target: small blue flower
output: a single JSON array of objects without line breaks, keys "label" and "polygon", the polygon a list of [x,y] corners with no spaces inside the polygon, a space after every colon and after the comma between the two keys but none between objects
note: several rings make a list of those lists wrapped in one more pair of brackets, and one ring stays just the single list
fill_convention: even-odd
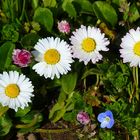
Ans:
[{"label": "small blue flower", "polygon": [[100,127],[103,128],[107,127],[105,128],[111,128],[114,124],[114,120],[112,112],[109,110],[103,113],[100,113],[97,118],[100,123],[101,121],[101,123]]}]

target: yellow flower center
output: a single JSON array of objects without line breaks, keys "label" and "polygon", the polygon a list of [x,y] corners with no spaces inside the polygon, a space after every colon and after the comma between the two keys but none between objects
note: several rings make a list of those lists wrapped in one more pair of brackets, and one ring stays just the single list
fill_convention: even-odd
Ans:
[{"label": "yellow flower center", "polygon": [[11,98],[16,98],[19,94],[20,90],[18,86],[19,85],[14,84],[10,84],[6,87],[5,91],[6,95]]},{"label": "yellow flower center", "polygon": [[134,45],[134,49],[133,50],[136,55],[140,56],[140,41],[138,42]]},{"label": "yellow flower center", "polygon": [[82,45],[82,49],[87,52],[91,52],[95,50],[96,46],[96,43],[94,39],[90,38],[87,38],[83,40]]},{"label": "yellow flower center", "polygon": [[47,64],[53,64],[51,65],[58,63],[60,59],[60,53],[55,49],[50,49],[46,51],[44,55],[44,59]]},{"label": "yellow flower center", "polygon": [[111,118],[107,117],[104,119],[108,122],[111,120],[109,119]]}]

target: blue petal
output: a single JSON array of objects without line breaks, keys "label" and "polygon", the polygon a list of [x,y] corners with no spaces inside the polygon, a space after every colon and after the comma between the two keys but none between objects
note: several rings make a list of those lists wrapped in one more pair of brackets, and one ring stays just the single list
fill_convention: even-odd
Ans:
[{"label": "blue petal", "polygon": [[102,128],[108,127],[107,126],[109,122],[105,121],[103,121],[100,126]]},{"label": "blue petal", "polygon": [[111,119],[106,126],[107,128],[111,128],[114,124],[114,119]]},{"label": "blue petal", "polygon": [[106,114],[104,113],[100,113],[97,118],[99,122],[103,122],[106,117]]},{"label": "blue petal", "polygon": [[107,116],[111,119],[113,119],[113,115],[111,111],[109,110],[105,112],[106,116]]}]

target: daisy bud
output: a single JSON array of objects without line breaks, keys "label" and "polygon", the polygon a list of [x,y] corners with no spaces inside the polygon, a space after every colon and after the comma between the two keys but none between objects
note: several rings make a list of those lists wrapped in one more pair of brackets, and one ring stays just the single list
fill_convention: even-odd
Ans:
[{"label": "daisy bud", "polygon": [[62,22],[58,22],[58,29],[60,32],[68,34],[70,31],[70,27],[69,23],[65,20],[60,21]]},{"label": "daisy bud", "polygon": [[31,61],[31,53],[29,51],[22,49],[23,50],[17,49],[15,49],[13,53],[12,59],[13,59],[14,64],[15,64],[21,67],[27,67],[28,65]]},{"label": "daisy bud", "polygon": [[80,123],[85,125],[89,123],[90,121],[90,119],[87,113],[82,111],[77,114],[77,119]]}]

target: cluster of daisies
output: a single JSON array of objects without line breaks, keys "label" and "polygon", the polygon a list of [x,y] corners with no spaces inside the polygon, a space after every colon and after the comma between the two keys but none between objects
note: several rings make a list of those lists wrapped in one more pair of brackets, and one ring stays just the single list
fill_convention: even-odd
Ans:
[{"label": "cluster of daisies", "polygon": [[[54,79],[55,77],[60,78],[60,75],[67,74],[71,69],[71,65],[74,61],[74,58],[78,58],[80,62],[84,62],[85,65],[89,63],[90,61],[94,64],[102,59],[102,54],[101,56],[100,51],[108,51],[109,39],[105,38],[105,34],[100,32],[102,31],[98,28],[89,26],[87,27],[82,25],[80,28],[73,32],[70,38],[71,46],[65,41],[58,38],[49,37],[41,39],[40,38],[34,47],[35,50],[31,52],[37,62],[32,68],[35,72],[41,76],[48,78]],[[20,108],[25,109],[31,101],[31,97],[33,97],[33,87],[32,83],[29,78],[22,74],[20,74],[16,71],[12,71],[8,72],[3,72],[0,76],[0,103],[4,106],[8,106],[16,111]],[[130,66],[135,66],[140,65],[140,28],[135,29],[137,30],[131,29],[122,39],[120,53],[124,63],[130,62]],[[15,49],[12,57],[14,64],[15,64],[21,67],[27,67],[31,60],[32,56],[30,52],[26,50]],[[58,28],[64,33],[70,33],[70,28],[67,22],[62,22],[64,23],[59,24]]]}]

